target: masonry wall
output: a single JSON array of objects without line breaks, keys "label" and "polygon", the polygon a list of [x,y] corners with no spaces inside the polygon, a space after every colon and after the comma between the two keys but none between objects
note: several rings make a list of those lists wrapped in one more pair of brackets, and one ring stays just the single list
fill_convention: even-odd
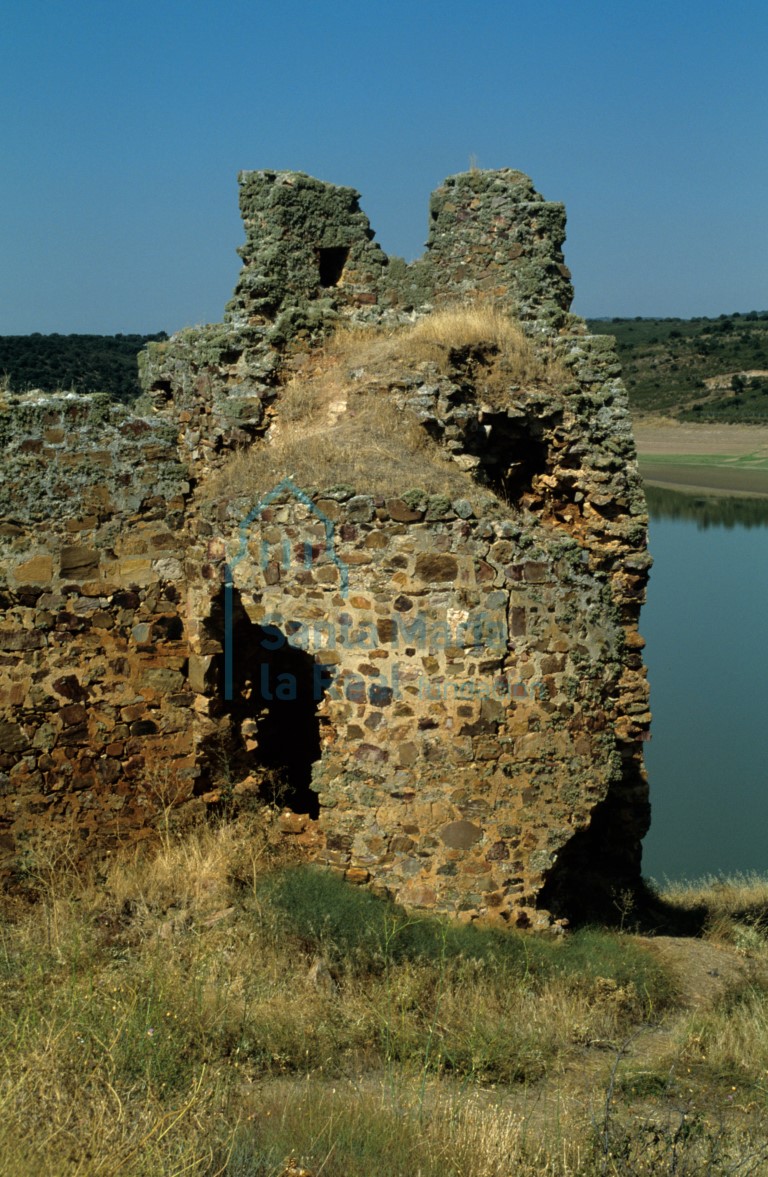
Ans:
[{"label": "masonry wall", "polygon": [[[88,851],[145,838],[163,812],[191,819],[227,801],[275,802],[283,835],[311,855],[412,905],[524,926],[544,926],[636,882],[649,812],[642,749],[650,721],[638,618],[647,579],[646,514],[625,397],[611,340],[592,336],[569,310],[572,286],[563,258],[564,211],[542,199],[522,173],[504,171],[450,177],[432,198],[427,252],[409,267],[379,250],[355,193],[294,173],[242,173],[240,180],[246,235],[243,272],[222,324],[190,331],[149,349],[143,360],[144,403],[137,414],[92,398],[34,394],[9,400],[0,414],[4,450],[0,654],[0,846],[10,870],[35,831],[54,828]],[[503,402],[485,403],[482,362],[456,355],[447,374],[425,366],[377,375],[379,392],[415,415],[466,478],[462,496],[429,495],[418,484],[384,492],[377,484],[301,487],[267,481],[222,492],[216,475],[235,449],[268,449],[286,377],[300,377],[307,355],[339,321],[397,326],[477,290],[518,317],[536,344],[558,359],[559,383],[510,384]]]},{"label": "masonry wall", "polygon": [[[233,679],[235,696],[250,689],[253,706],[238,711],[241,728],[257,736],[280,706],[291,715],[282,737],[289,743],[297,709],[319,705],[318,728],[321,755],[313,766],[310,786],[320,807],[318,829],[306,818],[288,826],[314,843],[318,856],[360,882],[373,879],[406,904],[504,918],[525,925],[548,920],[534,911],[536,896],[559,853],[623,773],[612,725],[619,688],[615,657],[621,629],[608,586],[593,579],[577,545],[568,545],[543,528],[523,530],[512,514],[492,510],[478,518],[466,502],[445,503],[338,493],[313,505],[334,522],[334,550],[325,549],[325,526],[287,487],[250,526],[248,552],[233,571],[235,595],[254,636],[249,643],[239,624]],[[301,693],[301,665],[279,660],[289,645],[316,667]],[[221,663],[208,656],[206,692],[214,699],[221,697]],[[276,560],[264,563],[260,553],[274,546]],[[291,561],[282,564],[280,550],[287,540]],[[250,772],[259,776],[257,741]]]},{"label": "masonry wall", "polygon": [[184,614],[185,543],[182,530],[189,481],[178,459],[175,430],[158,421],[134,417],[123,407],[87,396],[32,394],[13,398],[0,412],[3,456],[0,538],[0,846],[5,870],[21,859],[32,838],[51,830],[65,854],[68,841],[74,858],[85,845],[115,846],[146,835],[163,798],[162,764],[172,764],[182,790],[191,795],[192,737],[186,709],[189,704]]}]

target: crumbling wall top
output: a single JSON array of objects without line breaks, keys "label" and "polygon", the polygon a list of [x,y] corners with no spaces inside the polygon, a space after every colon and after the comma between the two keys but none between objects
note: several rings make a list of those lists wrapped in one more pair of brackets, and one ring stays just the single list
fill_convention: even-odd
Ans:
[{"label": "crumbling wall top", "polygon": [[430,199],[430,221],[426,255],[413,266],[426,268],[433,295],[438,301],[450,301],[480,294],[501,304],[521,320],[539,319],[554,326],[561,326],[572,302],[573,292],[562,249],[565,238],[566,217],[564,204],[546,201],[524,173],[510,169],[488,171],[475,170],[448,177]]},{"label": "crumbling wall top", "polygon": [[243,260],[243,271],[225,315],[228,321],[243,326],[257,319],[274,320],[288,308],[298,308],[308,300],[353,301],[356,294],[370,295],[381,283],[381,272],[388,262],[385,253],[373,241],[374,233],[359,206],[359,193],[351,188],[324,183],[303,173],[290,171],[244,171],[239,174],[240,204],[247,242],[237,251]]},{"label": "crumbling wall top", "polygon": [[[170,802],[191,820],[227,797],[284,798],[281,830],[356,882],[371,880],[407,904],[529,927],[589,905],[588,894],[634,885],[640,876],[640,840],[649,820],[642,750],[650,719],[637,619],[648,571],[645,506],[614,346],[569,314],[571,287],[563,256],[565,209],[544,199],[521,172],[506,169],[450,176],[432,196],[426,253],[410,265],[381,251],[355,192],[296,172],[244,172],[239,185],[246,235],[241,276],[222,324],[188,330],[147,350],[142,364],[143,416],[93,397],[34,395],[0,404],[5,516],[0,532],[0,850],[10,862],[42,821],[113,846],[142,836]],[[316,346],[344,319],[386,329],[342,332],[325,347]]]},{"label": "crumbling wall top", "polygon": [[247,239],[239,251],[244,266],[224,320],[236,328],[276,322],[281,339],[336,312],[372,317],[429,310],[433,304],[480,295],[504,305],[520,319],[561,326],[573,294],[562,251],[566,218],[563,204],[546,201],[526,175],[510,168],[490,171],[475,170],[448,177],[431,196],[426,253],[411,264],[387,256],[377,243],[355,189],[322,182],[301,172],[264,170],[240,172],[240,203]]}]

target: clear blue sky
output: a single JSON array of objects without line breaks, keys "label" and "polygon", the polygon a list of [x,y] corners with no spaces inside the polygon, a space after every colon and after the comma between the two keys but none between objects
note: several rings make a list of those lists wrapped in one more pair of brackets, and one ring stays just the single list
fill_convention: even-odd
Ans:
[{"label": "clear blue sky", "polygon": [[421,252],[426,233],[428,195],[446,175],[467,169],[473,156],[481,168],[509,166],[526,171],[546,198],[566,202],[569,221],[566,255],[576,286],[575,310],[584,315],[691,315],[768,309],[768,7],[763,0],[641,0],[386,0],[151,0],[6,0],[0,37],[0,88],[3,104],[0,174],[0,333],[154,331],[219,320],[240,266],[234,250],[244,240],[236,202],[239,169],[292,168],[356,188],[384,250],[411,258]]}]

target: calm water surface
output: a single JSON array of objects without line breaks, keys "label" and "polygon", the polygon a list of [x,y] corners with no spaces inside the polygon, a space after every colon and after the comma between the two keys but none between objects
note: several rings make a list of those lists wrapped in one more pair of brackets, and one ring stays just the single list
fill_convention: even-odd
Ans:
[{"label": "calm water surface", "polygon": [[640,627],[647,643],[645,652],[651,687],[652,741],[645,746],[652,801],[652,825],[644,843],[644,874],[657,879],[701,876],[709,873],[757,870],[768,874],[768,502],[698,500],[670,492],[648,492],[651,514],[650,547],[655,561]]}]

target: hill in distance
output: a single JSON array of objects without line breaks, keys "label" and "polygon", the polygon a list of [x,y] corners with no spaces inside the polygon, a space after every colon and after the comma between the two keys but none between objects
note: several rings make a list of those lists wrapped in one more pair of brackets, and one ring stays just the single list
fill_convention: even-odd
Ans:
[{"label": "hill in distance", "polygon": [[165,331],[151,335],[129,334],[103,335],[73,334],[40,334],[0,336],[0,382],[6,391],[21,393],[35,388],[48,392],[67,390],[83,393],[106,393],[113,399],[127,404],[140,394],[136,355],[150,342],[158,342],[167,339]]},{"label": "hill in distance", "polygon": [[587,320],[591,331],[615,336],[633,416],[662,415],[692,422],[768,424],[768,311],[752,311],[710,318],[676,319],[672,318],[600,319]]}]

